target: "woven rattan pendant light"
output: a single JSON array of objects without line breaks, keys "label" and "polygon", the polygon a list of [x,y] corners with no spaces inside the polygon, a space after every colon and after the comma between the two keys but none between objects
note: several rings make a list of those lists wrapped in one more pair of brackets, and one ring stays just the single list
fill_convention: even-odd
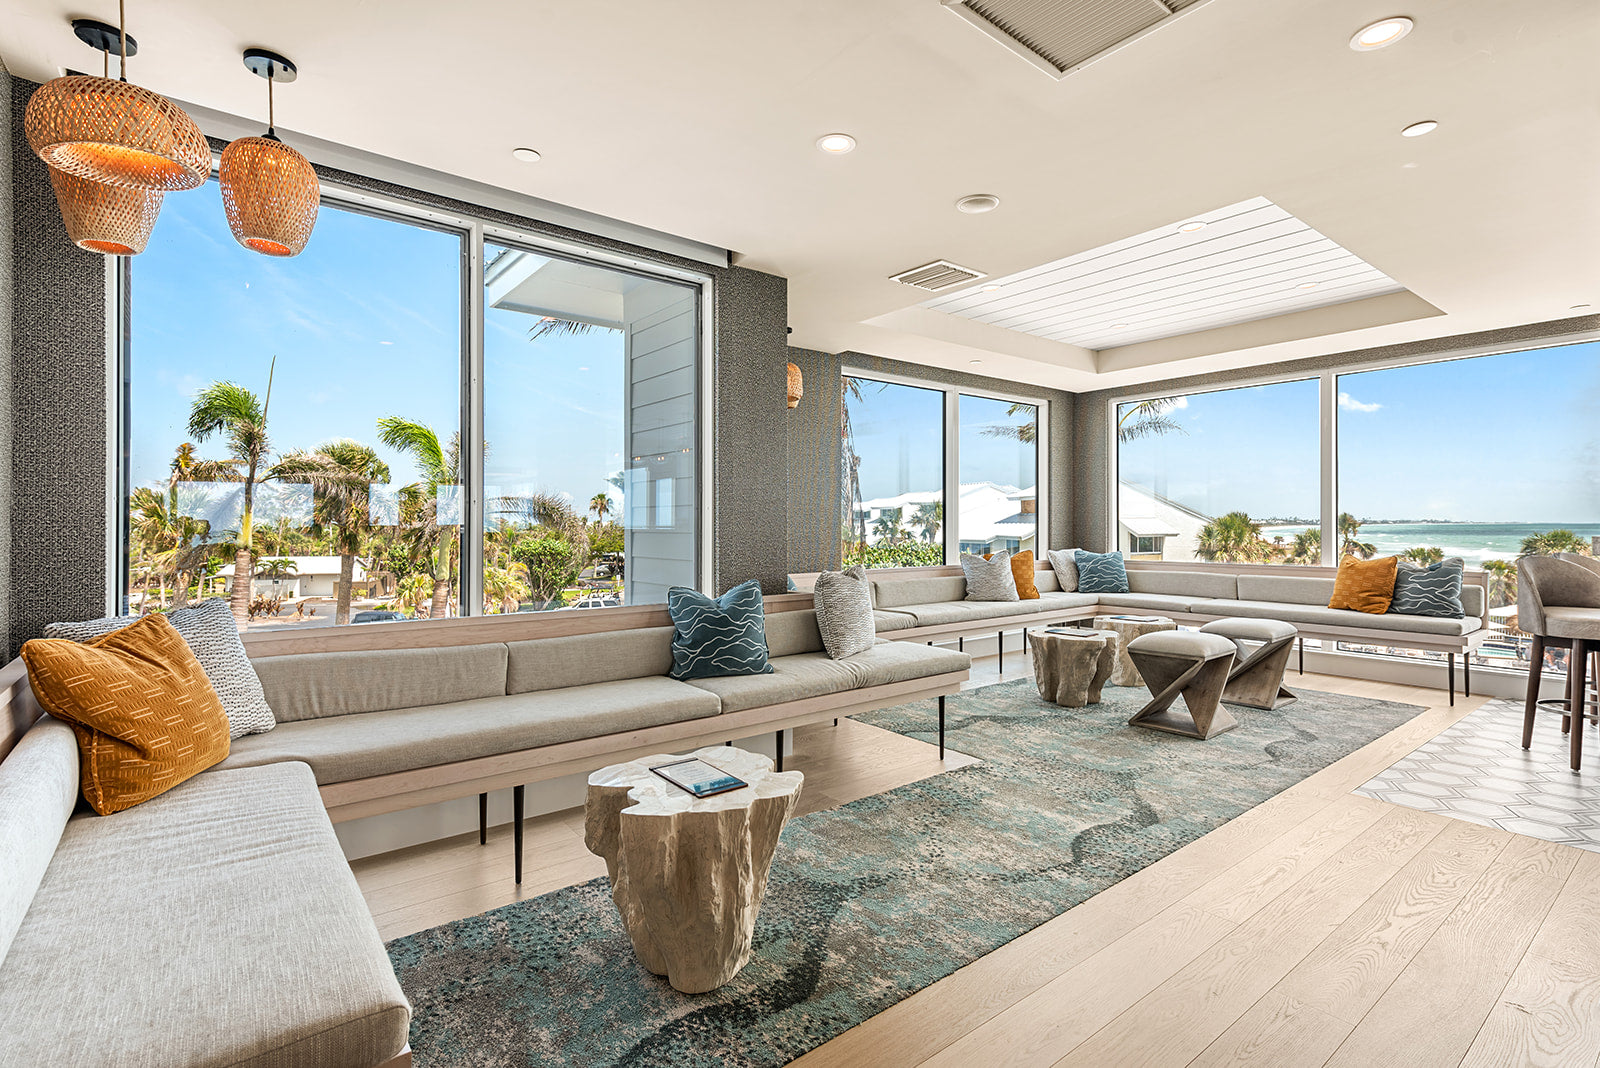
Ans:
[{"label": "woven rattan pendant light", "polygon": [[165,194],[159,190],[130,189],[92,181],[50,166],[49,173],[69,239],[80,249],[106,255],[134,255],[143,251],[149,239]]},{"label": "woven rattan pendant light", "polygon": [[267,255],[286,257],[300,254],[308,241],[317,218],[320,195],[316,172],[305,157],[279,140],[274,129],[273,83],[294,80],[298,71],[292,62],[277,54],[253,48],[244,53],[245,67],[268,81],[269,123],[265,136],[241,138],[230,143],[221,155],[219,178],[225,211],[234,236],[244,247]]},{"label": "woven rattan pendant light", "polygon": [[[119,53],[122,68],[119,79],[72,74],[45,83],[30,98],[23,121],[30,148],[51,166],[72,175],[125,188],[168,191],[191,189],[201,185],[210,174],[210,149],[198,126],[180,107],[160,95],[126,81],[126,60],[132,51],[120,45],[96,45]],[[117,36],[126,41],[125,18]],[[81,39],[89,40],[75,22],[75,28]]]},{"label": "woven rattan pendant light", "polygon": [[790,361],[787,365],[787,387],[786,402],[789,409],[795,409],[803,396],[803,377],[800,368]]}]

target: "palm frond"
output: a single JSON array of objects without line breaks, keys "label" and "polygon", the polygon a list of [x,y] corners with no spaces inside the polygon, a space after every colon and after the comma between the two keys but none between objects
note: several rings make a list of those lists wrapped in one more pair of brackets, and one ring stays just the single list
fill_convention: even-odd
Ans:
[{"label": "palm frond", "polygon": [[412,456],[429,479],[438,483],[449,483],[455,478],[453,467],[447,465],[445,453],[435,432],[425,424],[395,416],[388,416],[378,419],[379,441],[388,448]]}]

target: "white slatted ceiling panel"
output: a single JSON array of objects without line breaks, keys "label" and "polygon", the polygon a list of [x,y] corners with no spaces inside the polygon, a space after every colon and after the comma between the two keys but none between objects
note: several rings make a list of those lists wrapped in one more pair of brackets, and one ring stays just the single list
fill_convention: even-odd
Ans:
[{"label": "white slatted ceiling panel", "polygon": [[1169,16],[1169,10],[1157,0],[964,0],[965,6],[994,27],[1062,71],[1067,70]]},{"label": "white slatted ceiling panel", "polygon": [[[991,281],[992,291],[972,287],[927,301],[923,306],[988,324],[1096,350],[1148,341],[1401,291],[1400,284],[1268,200],[1260,197],[1172,223],[1127,239]],[[1181,233],[1179,226],[1195,219],[1208,224],[1196,233]]]}]

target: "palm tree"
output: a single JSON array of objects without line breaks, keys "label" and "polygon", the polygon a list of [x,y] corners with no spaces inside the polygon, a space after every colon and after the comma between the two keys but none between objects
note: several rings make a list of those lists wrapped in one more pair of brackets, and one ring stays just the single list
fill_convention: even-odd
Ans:
[{"label": "palm tree", "polygon": [[845,541],[856,547],[865,547],[867,535],[865,511],[861,508],[862,498],[859,474],[861,458],[854,448],[850,403],[852,398],[859,403],[863,398],[859,380],[844,374],[841,378],[841,454],[842,466],[841,475],[843,492],[841,496],[846,510],[840,527],[849,534]]},{"label": "palm tree", "polygon": [[519,524],[527,529],[542,528],[570,544],[577,559],[588,561],[590,544],[589,533],[581,517],[575,512],[565,496],[556,493],[536,492],[530,494],[498,497],[494,502],[497,510],[502,517],[510,517],[514,526]]},{"label": "palm tree", "polygon": [[230,601],[233,616],[241,624],[247,621],[251,590],[252,536],[254,495],[259,473],[271,450],[267,430],[267,418],[275,360],[275,356],[269,371],[265,400],[259,400],[254,393],[232,382],[213,382],[198,393],[192,403],[187,428],[188,434],[201,442],[220,432],[225,436],[234,469],[242,467],[243,499]]},{"label": "palm tree", "polygon": [[1412,547],[1399,554],[1401,559],[1423,566],[1428,566],[1442,561],[1444,557],[1444,549],[1437,547]]},{"label": "palm tree", "polygon": [[531,596],[527,565],[521,561],[512,560],[505,566],[485,565],[483,575],[484,611],[497,610],[503,614],[516,613],[522,599]]},{"label": "palm tree", "polygon": [[547,337],[579,336],[586,335],[600,329],[616,331],[617,327],[599,326],[593,323],[564,319],[552,316],[544,316],[529,331],[529,341],[535,341]]},{"label": "palm tree", "polygon": [[269,579],[273,585],[274,600],[277,598],[279,584],[281,580],[298,571],[298,564],[295,560],[286,558],[279,558],[262,561],[256,573],[258,577]]},{"label": "palm tree", "polygon": [[419,571],[400,580],[397,586],[395,604],[399,609],[414,612],[433,598],[436,584],[432,575]]},{"label": "palm tree", "polygon": [[401,489],[403,503],[416,518],[410,537],[413,560],[427,560],[433,582],[429,618],[443,618],[447,613],[453,586],[451,574],[452,549],[459,540],[442,536],[438,520],[438,492],[441,487],[458,485],[460,464],[459,434],[452,435],[448,447],[442,447],[435,431],[420,422],[389,416],[378,419],[379,436],[382,445],[412,457],[422,475],[422,480]]},{"label": "palm tree", "polygon": [[1200,532],[1196,551],[1204,560],[1225,562],[1263,562],[1271,556],[1271,546],[1262,536],[1260,526],[1246,512],[1235,511],[1213,520],[1205,525]]},{"label": "palm tree", "polygon": [[878,519],[874,522],[873,532],[881,541],[886,541],[890,544],[896,544],[903,540],[905,533],[902,523],[903,509],[899,508],[887,508],[882,510]]},{"label": "palm tree", "polygon": [[1353,556],[1363,559],[1371,558],[1377,551],[1375,544],[1357,540],[1359,530],[1361,523],[1350,513],[1340,513],[1338,521],[1338,534],[1341,545],[1340,552],[1341,558],[1345,556]]},{"label": "palm tree", "polygon": [[370,507],[370,485],[388,483],[391,471],[370,446],[347,439],[336,439],[309,451],[297,451],[282,457],[272,470],[275,478],[287,482],[311,484],[313,495],[311,532],[317,536],[328,535],[331,546],[342,557],[337,595],[335,625],[349,623],[355,558],[363,552],[372,531]]},{"label": "palm tree", "polygon": [[1489,574],[1489,592],[1491,603],[1490,607],[1499,607],[1516,603],[1518,598],[1518,575],[1516,563],[1512,561],[1492,559],[1483,561],[1482,568]]},{"label": "palm tree", "polygon": [[609,497],[605,492],[594,494],[589,503],[589,512],[595,516],[597,523],[603,523],[606,518],[612,511]]},{"label": "palm tree", "polygon": [[996,424],[983,427],[981,431],[983,436],[1012,439],[1024,444],[1033,444],[1037,439],[1037,409],[1035,405],[1017,402],[1010,405],[1005,413],[1008,417],[1027,415],[1031,417],[1027,422],[1020,424]]},{"label": "palm tree", "polygon": [[930,501],[919,505],[912,517],[912,525],[920,530],[925,540],[929,542],[934,542],[942,525],[943,517],[943,506],[942,501]]},{"label": "palm tree", "polygon": [[1591,544],[1568,529],[1555,529],[1547,532],[1532,534],[1522,540],[1519,556],[1540,555],[1555,555],[1559,553],[1569,553],[1588,556],[1592,554]]},{"label": "palm tree", "polygon": [[1129,442],[1148,436],[1157,436],[1169,433],[1186,433],[1183,427],[1167,414],[1176,406],[1180,398],[1174,397],[1164,397],[1138,402],[1125,406],[1118,420],[1117,436],[1119,442]]},{"label": "palm tree", "polygon": [[1306,529],[1294,535],[1294,539],[1285,556],[1285,563],[1300,565],[1317,565],[1321,563],[1321,527]]}]

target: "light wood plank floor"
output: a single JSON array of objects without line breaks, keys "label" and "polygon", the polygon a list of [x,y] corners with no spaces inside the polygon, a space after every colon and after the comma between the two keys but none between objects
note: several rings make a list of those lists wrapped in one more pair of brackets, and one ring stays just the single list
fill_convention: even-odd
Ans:
[{"label": "light wood plank floor", "polygon": [[[1600,855],[1352,795],[1351,790],[1479,706],[1481,696],[1448,705],[1441,691],[1312,674],[1302,679],[1311,688],[1424,705],[1428,712],[1104,892],[803,1056],[797,1066],[1148,1065],[1381,1066],[1600,1065]],[[528,821],[524,886],[512,885],[510,828],[493,828],[486,848],[470,835],[354,862],[358,880],[385,939],[406,934],[604,874],[604,863],[583,848],[581,809]],[[790,767],[807,772],[802,811],[826,809],[965,764],[969,759],[953,753],[942,766],[933,746],[847,720],[796,731]],[[996,681],[993,657],[976,663],[972,686]],[[1026,660],[1011,653],[1005,678],[1022,677]]]}]

